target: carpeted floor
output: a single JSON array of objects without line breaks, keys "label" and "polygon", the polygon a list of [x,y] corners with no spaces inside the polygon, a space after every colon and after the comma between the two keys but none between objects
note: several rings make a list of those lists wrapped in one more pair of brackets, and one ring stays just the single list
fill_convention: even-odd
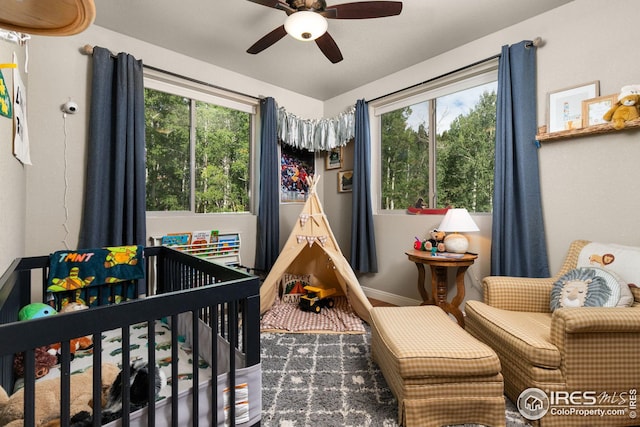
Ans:
[{"label": "carpeted floor", "polygon": [[[299,427],[306,426],[339,427],[348,426],[397,427],[397,403],[377,366],[372,362],[369,351],[370,345],[370,336],[368,326],[366,334],[295,334],[261,333],[262,384],[263,388],[262,402],[263,408],[262,425],[268,427]],[[528,425],[509,401],[506,413],[507,427],[520,427]]]}]

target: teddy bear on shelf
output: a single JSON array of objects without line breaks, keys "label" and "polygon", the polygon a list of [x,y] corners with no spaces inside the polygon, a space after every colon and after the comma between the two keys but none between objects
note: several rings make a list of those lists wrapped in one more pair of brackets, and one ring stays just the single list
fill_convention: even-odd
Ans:
[{"label": "teddy bear on shelf", "polygon": [[614,129],[619,130],[624,128],[626,122],[640,117],[639,109],[640,105],[640,85],[627,85],[622,88],[617,101],[603,116],[604,120],[611,122]]},{"label": "teddy bear on shelf", "polygon": [[423,246],[423,250],[433,252],[434,247],[437,252],[444,252],[445,250],[444,240],[446,233],[443,231],[439,231],[436,229],[434,229],[429,232],[429,239],[424,242]]}]

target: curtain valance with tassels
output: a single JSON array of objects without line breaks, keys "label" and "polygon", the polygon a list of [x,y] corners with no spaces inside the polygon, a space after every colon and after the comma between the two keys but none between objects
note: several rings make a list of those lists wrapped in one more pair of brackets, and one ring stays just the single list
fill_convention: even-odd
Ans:
[{"label": "curtain valance with tassels", "polygon": [[277,119],[278,131],[278,138],[285,143],[300,149],[305,149],[309,151],[328,151],[334,148],[346,145],[348,141],[354,138],[355,132],[355,106],[333,118],[313,119],[302,119],[286,111],[283,107],[279,107]]}]

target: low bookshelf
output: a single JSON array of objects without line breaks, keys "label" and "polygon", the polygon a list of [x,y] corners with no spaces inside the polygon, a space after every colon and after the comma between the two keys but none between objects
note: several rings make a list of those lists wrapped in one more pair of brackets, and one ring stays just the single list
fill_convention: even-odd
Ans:
[{"label": "low bookshelf", "polygon": [[207,260],[228,266],[237,267],[241,266],[241,258],[240,254],[241,240],[240,233],[234,232],[219,232],[216,230],[204,231],[168,233],[162,236],[156,236],[151,238],[154,245],[161,245],[168,246],[173,248]]}]

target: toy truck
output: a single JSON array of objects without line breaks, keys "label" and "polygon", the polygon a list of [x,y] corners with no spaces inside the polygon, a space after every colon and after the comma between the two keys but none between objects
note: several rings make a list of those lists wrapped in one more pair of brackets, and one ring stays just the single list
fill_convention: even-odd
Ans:
[{"label": "toy truck", "polygon": [[331,308],[335,305],[334,300],[330,296],[336,294],[336,288],[331,288],[325,289],[312,286],[305,286],[304,288],[308,293],[300,297],[299,306],[302,311],[309,311],[317,313],[321,312],[322,308],[326,307]]}]

